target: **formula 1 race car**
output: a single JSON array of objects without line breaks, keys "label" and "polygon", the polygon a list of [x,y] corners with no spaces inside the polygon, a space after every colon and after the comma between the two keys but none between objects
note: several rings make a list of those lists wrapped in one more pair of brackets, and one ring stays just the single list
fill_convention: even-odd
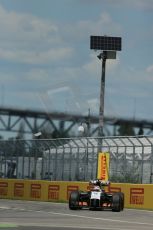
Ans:
[{"label": "formula 1 race car", "polygon": [[107,182],[96,179],[97,180],[91,180],[89,183],[90,191],[81,191],[75,190],[77,191],[72,191],[69,198],[69,209],[74,210],[85,208],[89,208],[91,210],[99,209],[103,210],[105,209],[109,209],[113,211],[118,212],[122,211],[124,208],[124,193],[120,192],[113,193],[105,192],[105,191],[104,187],[109,185],[110,184],[107,180]]}]

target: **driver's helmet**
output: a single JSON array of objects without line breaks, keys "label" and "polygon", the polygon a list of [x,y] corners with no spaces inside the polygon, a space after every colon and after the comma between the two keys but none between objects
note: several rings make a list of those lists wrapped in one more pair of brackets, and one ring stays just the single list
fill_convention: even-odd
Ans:
[{"label": "driver's helmet", "polygon": [[94,186],[99,186],[100,188],[101,183],[99,179],[95,179],[97,180],[90,180],[89,184],[96,185]]}]

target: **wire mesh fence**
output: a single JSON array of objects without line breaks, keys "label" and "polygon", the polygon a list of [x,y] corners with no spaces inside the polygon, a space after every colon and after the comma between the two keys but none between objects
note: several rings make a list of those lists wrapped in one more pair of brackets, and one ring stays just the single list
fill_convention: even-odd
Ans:
[{"label": "wire mesh fence", "polygon": [[112,182],[148,183],[152,183],[153,179],[153,136],[142,136],[140,137],[111,137],[95,138],[91,137],[58,139],[44,140],[24,140],[0,141],[0,177],[3,178],[33,179],[75,181],[87,181],[96,178],[97,166],[97,158],[99,150],[110,153],[110,166],[109,175]]}]

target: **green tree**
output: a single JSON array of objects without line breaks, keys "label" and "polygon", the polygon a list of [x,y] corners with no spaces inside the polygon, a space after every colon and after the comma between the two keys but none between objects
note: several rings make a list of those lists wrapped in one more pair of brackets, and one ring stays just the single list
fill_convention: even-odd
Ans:
[{"label": "green tree", "polygon": [[60,121],[59,124],[59,128],[57,129],[54,128],[53,130],[53,128],[50,124],[50,123],[47,124],[40,130],[42,134],[40,138],[43,139],[52,139],[63,138],[67,138],[69,137],[68,133],[65,132],[64,127],[64,121]]},{"label": "green tree", "polygon": [[25,130],[25,126],[24,122],[21,122],[19,128],[16,138],[17,139],[24,139]]},{"label": "green tree", "polygon": [[110,177],[110,181],[116,183],[136,183],[134,184],[140,183],[141,180],[139,172],[139,168],[137,164],[134,169],[130,164],[126,163],[127,164],[125,168],[125,165],[122,165],[121,169],[120,167],[120,172],[116,173],[113,173]]},{"label": "green tree", "polygon": [[118,130],[118,135],[121,136],[134,136],[135,134],[135,133],[134,129],[132,125],[127,123],[125,123],[121,125],[120,126]]},{"label": "green tree", "polygon": [[24,137],[25,129],[24,131],[25,127],[23,122],[21,122],[19,128],[16,138],[14,141],[14,146],[15,146],[14,150],[14,154],[12,155],[17,156],[24,156],[26,155],[25,144]]}]

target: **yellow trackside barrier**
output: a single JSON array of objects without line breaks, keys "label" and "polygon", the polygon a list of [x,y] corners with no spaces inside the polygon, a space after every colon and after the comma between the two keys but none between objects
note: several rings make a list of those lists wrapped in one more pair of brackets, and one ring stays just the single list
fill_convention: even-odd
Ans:
[{"label": "yellow trackside barrier", "polygon": [[52,181],[32,180],[28,180],[8,179],[0,179],[0,198],[13,199],[33,200],[48,201],[67,201],[69,197],[70,192],[77,189],[86,190],[88,189],[88,183],[82,182],[68,182],[58,181],[60,182]]},{"label": "yellow trackside barrier", "polygon": [[[4,179],[0,179],[0,198],[7,199],[12,199],[29,200],[57,202],[62,201],[67,203],[69,196],[70,192],[74,190],[80,190],[85,191],[89,189],[89,185],[88,182],[76,182],[56,181],[52,181],[32,180]],[[153,201],[152,197],[153,191],[153,184],[127,184],[117,183],[113,183],[106,189],[110,192],[123,192],[125,195],[125,207],[129,208],[146,209],[153,209]]]}]

